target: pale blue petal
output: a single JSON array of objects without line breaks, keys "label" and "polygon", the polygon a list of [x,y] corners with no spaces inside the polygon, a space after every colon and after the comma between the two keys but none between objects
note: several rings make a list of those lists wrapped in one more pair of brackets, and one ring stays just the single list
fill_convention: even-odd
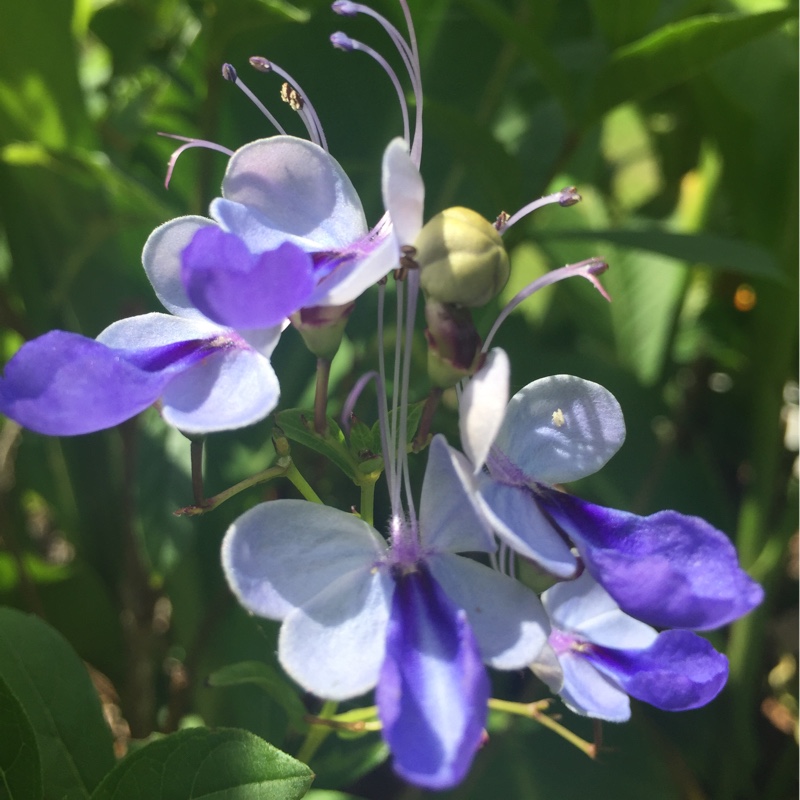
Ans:
[{"label": "pale blue petal", "polygon": [[420,533],[423,545],[427,549],[439,552],[494,552],[496,545],[476,505],[476,489],[470,466],[463,456],[448,446],[443,435],[438,435],[432,440],[428,453],[428,460],[422,489],[420,509]]},{"label": "pale blue petal", "polygon": [[328,275],[321,279],[316,289],[307,302],[307,306],[343,306],[356,299],[368,289],[376,284],[398,265],[398,257],[396,245],[389,235],[379,240],[362,242],[357,244],[347,258]]},{"label": "pale blue petal", "polygon": [[484,477],[480,482],[479,497],[484,515],[497,536],[523,557],[529,559],[554,576],[568,579],[577,573],[578,563],[568,544],[540,509],[532,490],[523,486],[509,486]]},{"label": "pale blue petal", "polygon": [[512,670],[525,668],[538,658],[547,641],[550,630],[548,617],[535,593],[515,580],[473,560],[452,554],[430,555],[426,562],[431,572],[452,602],[465,611],[481,652],[484,662],[497,669]]},{"label": "pale blue petal", "polygon": [[543,681],[554,694],[559,694],[563,688],[564,680],[564,674],[561,665],[554,649],[548,643],[542,650],[536,660],[529,665],[531,670],[539,679]]},{"label": "pale blue petal", "polygon": [[508,357],[502,349],[494,348],[487,356],[486,361],[479,371],[469,381],[461,396],[459,406],[459,424],[462,446],[476,473],[480,471],[502,425],[508,400],[510,373],[510,365]]},{"label": "pale blue petal", "polygon": [[274,249],[287,241],[295,244],[307,252],[320,251],[320,245],[311,239],[293,235],[281,230],[271,227],[271,221],[256,209],[224,198],[215,198],[210,204],[210,213],[224,231],[231,233],[242,239],[250,252],[255,254]]},{"label": "pale blue petal", "polygon": [[390,216],[396,241],[400,246],[413,244],[423,225],[424,185],[418,168],[409,156],[407,143],[402,138],[396,138],[390,142],[384,153],[382,165],[382,191],[385,207]]},{"label": "pale blue petal", "polygon": [[142,349],[158,347],[182,341],[209,340],[228,332],[224,329],[204,318],[190,319],[155,312],[123,319],[111,324],[97,336],[97,341],[111,348],[124,349]]},{"label": "pale blue petal", "polygon": [[625,439],[625,425],[619,405],[614,397],[600,385],[570,375],[558,375],[535,381],[516,393],[509,402],[504,421],[495,444],[529,479],[549,484],[573,481],[596,472],[617,452]]},{"label": "pale blue petal", "polygon": [[615,681],[608,678],[601,673],[580,654],[566,652],[560,658],[564,679],[560,695],[568,707],[576,713],[612,722],[624,722],[630,718],[630,702],[628,696]]},{"label": "pale blue petal", "polygon": [[395,770],[409,782],[431,789],[445,789],[456,785],[465,777],[480,743],[486,718],[490,684],[465,613],[452,603],[429,573],[422,570],[399,577],[394,593],[386,640],[386,657],[380,674],[376,695],[383,736],[392,751]]},{"label": "pale blue petal", "polygon": [[280,630],[278,646],[279,659],[286,672],[305,689],[324,699],[343,700],[364,694],[375,686],[385,654],[386,629],[394,584],[385,571],[362,569],[344,575],[298,608],[288,614]]},{"label": "pale blue petal", "polygon": [[654,628],[629,616],[620,610],[616,602],[586,571],[580,576],[574,580],[557,583],[542,595],[542,601],[555,627],[563,631],[578,634],[589,642],[611,648],[648,648],[659,636]]},{"label": "pale blue petal", "polygon": [[276,407],[280,394],[279,382],[269,360],[248,347],[222,343],[202,362],[176,376],[164,389],[162,415],[167,422],[187,433],[201,434],[244,427],[260,421]]},{"label": "pale blue petal", "polygon": [[142,258],[144,269],[159,299],[167,310],[181,317],[194,318],[202,318],[202,314],[195,308],[186,294],[181,278],[181,253],[190,242],[198,230],[214,224],[211,220],[198,216],[184,216],[170,221],[156,228],[149,237],[144,247]]},{"label": "pale blue petal", "polygon": [[271,228],[316,242],[321,250],[337,250],[361,238],[368,231],[360,200],[351,182],[338,163],[320,147],[307,140],[282,135],[252,142],[237,150],[229,161],[222,187],[223,197],[254,208],[266,218]]},{"label": "pale blue petal", "polygon": [[301,500],[278,500],[258,505],[238,518],[227,531],[222,548],[222,563],[229,585],[243,606],[258,616],[281,620],[292,610],[305,604],[337,580],[349,574],[369,572],[385,553],[386,545],[377,532],[355,516],[321,505]]}]

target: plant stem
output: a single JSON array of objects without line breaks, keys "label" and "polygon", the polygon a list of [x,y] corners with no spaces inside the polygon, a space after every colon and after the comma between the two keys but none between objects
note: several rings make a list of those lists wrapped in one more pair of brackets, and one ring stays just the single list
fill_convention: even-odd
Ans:
[{"label": "plant stem", "polygon": [[[307,735],[296,756],[299,761],[308,764],[318,749],[331,732],[332,728],[322,724],[312,725]],[[321,719],[329,719],[335,715],[338,705],[336,701],[326,701],[318,717]]]}]

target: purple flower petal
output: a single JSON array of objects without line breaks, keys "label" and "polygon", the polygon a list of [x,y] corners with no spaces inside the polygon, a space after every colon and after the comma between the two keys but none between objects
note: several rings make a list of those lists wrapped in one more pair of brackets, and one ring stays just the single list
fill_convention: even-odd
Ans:
[{"label": "purple flower petal", "polygon": [[188,297],[202,313],[219,324],[238,329],[266,328],[278,325],[291,314],[305,305],[315,286],[312,257],[293,244],[285,243],[276,249],[253,255],[237,236],[223,232],[214,225],[198,229],[182,256],[182,277]]},{"label": "purple flower petal", "polygon": [[55,330],[25,344],[6,366],[0,387],[0,410],[27,428],[48,435],[74,435],[92,432],[111,427],[134,416],[152,404],[175,375],[191,366],[202,357],[203,341],[180,342],[146,350],[116,350],[81,335]]},{"label": "purple flower petal", "polygon": [[445,789],[456,785],[465,777],[480,743],[487,713],[489,683],[474,636],[467,621],[465,612],[456,608],[426,570],[399,576],[393,598],[386,643],[386,654],[376,691],[376,698],[385,738],[393,753],[395,770],[408,781],[430,789]]},{"label": "purple flower petal", "polygon": [[739,567],[735,549],[726,535],[699,518],[666,511],[644,517],[587,503],[569,495],[553,492],[541,492],[539,502],[573,540],[589,571],[626,613],[654,626],[704,630],[722,626],[746,614],[761,602],[764,590]]},{"label": "purple flower petal", "polygon": [[619,683],[628,694],[664,710],[681,711],[700,707],[711,701],[724,687],[728,674],[728,662],[726,657],[715,650],[709,642],[689,631],[670,630],[661,633],[653,645],[644,650],[615,650],[594,646],[585,653],[585,657],[601,671]]}]

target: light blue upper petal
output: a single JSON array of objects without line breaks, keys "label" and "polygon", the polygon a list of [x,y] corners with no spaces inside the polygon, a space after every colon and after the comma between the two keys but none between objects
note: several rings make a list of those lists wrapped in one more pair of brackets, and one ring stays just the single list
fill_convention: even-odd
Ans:
[{"label": "light blue upper petal", "polygon": [[397,245],[412,245],[423,226],[424,186],[419,170],[410,157],[407,144],[402,138],[396,138],[390,142],[384,153],[382,165],[382,191],[385,207],[390,216]]},{"label": "light blue upper petal", "polygon": [[273,222],[255,208],[220,197],[211,201],[210,210],[211,216],[218,222],[221,229],[237,236],[244,242],[250,252],[254,254],[275,249],[286,241],[296,244],[308,253],[324,249],[317,242],[306,237],[293,235],[273,227]]},{"label": "light blue upper petal", "polygon": [[508,400],[510,373],[510,364],[507,354],[499,348],[494,348],[487,356],[486,361],[479,371],[470,379],[460,399],[459,410],[459,423],[462,445],[476,473],[480,471],[502,425]]},{"label": "light blue upper petal", "polygon": [[420,532],[423,548],[439,552],[492,552],[497,548],[476,505],[476,486],[469,463],[462,455],[448,446],[443,435],[437,435],[431,442],[422,490],[420,509]]},{"label": "light blue upper petal", "polygon": [[380,560],[386,549],[385,543],[376,531],[355,516],[324,506],[300,500],[278,500],[258,505],[241,516],[232,524],[225,536],[222,549],[222,563],[229,584],[243,606],[257,615],[273,619],[282,619],[292,610],[304,605],[340,578],[351,573],[369,573],[374,563]]},{"label": "light blue upper petal", "polygon": [[471,559],[451,554],[430,555],[426,562],[431,572],[454,604],[465,610],[481,652],[484,662],[497,669],[513,670],[525,668],[538,658],[547,641],[550,628],[548,617],[536,595],[519,582]]},{"label": "light blue upper petal", "polygon": [[647,648],[654,642],[658,634],[654,628],[629,616],[620,610],[616,602],[592,577],[587,571],[574,580],[557,583],[542,595],[542,601],[555,627],[561,630],[578,634],[589,642],[611,648]]},{"label": "light blue upper petal", "polygon": [[181,254],[199,229],[214,224],[212,220],[198,216],[185,216],[171,220],[155,229],[145,244],[142,255],[144,269],[159,299],[167,310],[180,317],[203,319],[203,315],[193,305],[186,294],[181,278]]},{"label": "light blue upper petal", "polygon": [[625,427],[621,410],[615,398],[600,385],[569,375],[557,375],[535,381],[516,393],[509,402],[504,420],[495,444],[530,480],[550,484],[573,481],[596,472],[617,452],[625,439]]},{"label": "light blue upper petal", "polygon": [[263,215],[271,229],[305,238],[317,243],[321,249],[339,250],[366,235],[367,227],[362,206],[354,187],[340,165],[323,149],[307,140],[282,135],[252,142],[237,150],[229,161],[222,185],[222,194],[227,199],[253,208]]}]

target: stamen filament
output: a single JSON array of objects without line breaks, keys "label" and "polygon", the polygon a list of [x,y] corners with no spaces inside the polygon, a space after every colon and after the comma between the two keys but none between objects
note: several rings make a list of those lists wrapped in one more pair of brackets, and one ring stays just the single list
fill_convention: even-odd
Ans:
[{"label": "stamen filament", "polygon": [[238,88],[250,99],[281,135],[285,135],[286,131],[274,116],[238,76],[238,73],[232,65],[225,63],[222,68],[223,77],[234,84]]},{"label": "stamen filament", "polygon": [[523,301],[541,288],[568,278],[578,276],[583,277],[590,281],[606,300],[611,303],[611,299],[597,277],[608,269],[608,264],[601,259],[596,257],[551,271],[530,284],[519,292],[502,310],[495,321],[483,345],[482,352],[488,352],[493,338],[500,326],[514,309]]},{"label": "stamen filament", "polygon": [[302,107],[297,111],[305,125],[312,141],[327,151],[328,147],[321,122],[308,96],[297,82],[284,70],[276,64],[261,56],[254,56],[249,59],[249,63],[260,72],[273,72],[281,77],[297,90],[303,101]]},{"label": "stamen filament", "polygon": [[409,32],[410,45],[393,24],[369,7],[349,0],[338,0],[331,6],[336,13],[347,16],[354,16],[359,13],[367,15],[376,20],[386,31],[402,58],[410,80],[415,100],[414,138],[410,148],[410,155],[415,164],[419,167],[422,144],[422,110],[423,100],[420,63],[415,33],[410,13],[405,0],[401,0],[401,4]]},{"label": "stamen filament", "polygon": [[563,207],[567,207],[575,204],[582,199],[574,187],[566,187],[560,191],[543,197],[528,204],[506,219],[500,218],[495,226],[499,233],[503,234],[509,228],[521,219],[536,210],[544,206],[557,203]]},{"label": "stamen filament", "polygon": [[235,152],[221,145],[205,140],[196,139],[158,131],[158,135],[186,142],[186,143],[175,150],[170,157],[165,182],[165,187],[168,188],[175,165],[179,156],[186,150],[196,147],[203,147],[223,153],[231,157]]},{"label": "stamen filament", "polygon": [[410,146],[410,129],[408,109],[402,87],[396,74],[384,57],[372,48],[365,44],[348,36],[342,32],[337,32],[331,35],[330,40],[334,47],[347,51],[355,50],[363,52],[372,57],[384,70],[392,82],[398,96],[403,120],[403,137]]}]

